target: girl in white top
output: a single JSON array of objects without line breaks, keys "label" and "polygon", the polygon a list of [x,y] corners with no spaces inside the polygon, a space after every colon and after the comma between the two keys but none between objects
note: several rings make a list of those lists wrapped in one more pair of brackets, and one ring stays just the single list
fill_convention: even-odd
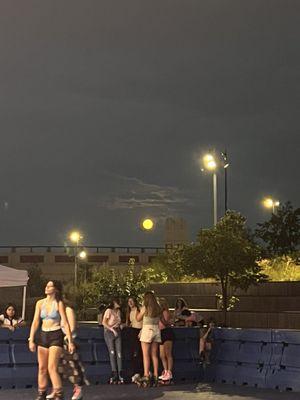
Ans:
[{"label": "girl in white top", "polygon": [[19,327],[24,326],[24,322],[22,318],[18,318],[16,314],[16,308],[14,304],[10,303],[5,307],[4,312],[0,317],[0,324],[1,328],[6,328],[12,331]]},{"label": "girl in white top", "polygon": [[137,321],[136,317],[140,309],[136,299],[134,297],[130,297],[127,302],[126,325],[128,328],[128,343],[129,341],[131,367],[130,374],[132,377],[132,382],[136,382],[137,377],[138,379],[143,372],[143,369],[141,343],[139,339],[139,335],[144,322],[140,321]]},{"label": "girl in white top", "polygon": [[135,298],[131,297],[128,300],[128,304],[126,318],[126,326],[131,327],[137,329],[141,329],[143,325],[142,321],[137,321],[136,316],[139,311],[140,311],[139,307]]},{"label": "girl in white top", "polygon": [[156,298],[152,292],[146,292],[144,296],[144,304],[140,311],[136,317],[137,321],[143,321],[143,327],[140,334],[140,338],[143,355],[144,377],[137,383],[146,387],[150,385],[150,357],[152,360],[154,377],[153,375],[153,386],[157,386],[158,382],[158,368],[159,364],[158,353],[159,345],[161,342],[161,335],[159,327],[159,322],[162,317],[162,312]]}]

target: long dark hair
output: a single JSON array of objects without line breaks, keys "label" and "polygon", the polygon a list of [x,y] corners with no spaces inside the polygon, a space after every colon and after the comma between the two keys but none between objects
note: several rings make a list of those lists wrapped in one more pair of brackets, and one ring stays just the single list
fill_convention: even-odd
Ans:
[{"label": "long dark hair", "polygon": [[[115,308],[114,304],[115,302],[120,305],[120,299],[118,297],[115,297],[111,298],[109,303],[107,307],[107,309],[113,309]],[[120,306],[119,309],[121,308]]]},{"label": "long dark hair", "polygon": [[63,301],[63,286],[61,282],[57,280],[53,280],[52,282],[55,289],[55,300],[58,302]]},{"label": "long dark hair", "polygon": [[10,319],[10,318],[7,314],[7,310],[10,306],[11,307],[14,309],[15,313],[16,314],[12,317],[15,319],[17,319],[17,309],[15,304],[13,303],[8,303],[4,309],[4,316],[5,318]]},{"label": "long dark hair", "polygon": [[129,324],[130,322],[130,315],[131,309],[129,305],[128,304],[129,299],[132,299],[135,307],[136,307],[138,312],[140,311],[140,308],[138,302],[136,298],[132,296],[130,296],[127,301],[126,314],[126,323]]},{"label": "long dark hair", "polygon": [[179,301],[181,304],[181,308],[188,308],[187,303],[183,298],[178,298],[176,301],[175,305],[175,309],[176,311],[179,307]]}]

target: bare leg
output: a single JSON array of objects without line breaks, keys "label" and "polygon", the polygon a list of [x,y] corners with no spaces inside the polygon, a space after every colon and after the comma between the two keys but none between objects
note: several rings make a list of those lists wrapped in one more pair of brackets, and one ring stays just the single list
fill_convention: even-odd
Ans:
[{"label": "bare leg", "polygon": [[153,365],[154,372],[153,370],[154,376],[158,377],[158,367],[159,363],[158,356],[158,348],[159,344],[156,342],[152,342],[151,345],[151,357]]},{"label": "bare leg", "polygon": [[164,344],[162,344],[159,346],[160,354],[160,358],[162,362],[163,366],[163,368],[166,372],[168,369],[167,359],[165,351]]},{"label": "bare leg", "polygon": [[171,341],[166,341],[164,344],[164,349],[167,362],[167,370],[171,372],[172,372],[173,368],[173,359],[172,352],[173,342]]},{"label": "bare leg", "polygon": [[60,357],[62,353],[63,348],[56,346],[51,346],[49,349],[48,366],[48,370],[52,385],[54,391],[60,391],[62,388],[62,383],[61,378],[58,372],[58,365]]},{"label": "bare leg", "polygon": [[200,338],[199,349],[199,354],[202,354],[200,353],[205,352],[206,344],[206,340],[202,338]]},{"label": "bare leg", "polygon": [[143,356],[144,376],[148,377],[150,374],[150,356],[149,352],[151,344],[150,343],[142,342],[141,343],[142,348]]},{"label": "bare leg", "polygon": [[38,387],[40,391],[45,391],[47,390],[48,382],[48,353],[49,353],[48,349],[40,346],[38,346]]}]

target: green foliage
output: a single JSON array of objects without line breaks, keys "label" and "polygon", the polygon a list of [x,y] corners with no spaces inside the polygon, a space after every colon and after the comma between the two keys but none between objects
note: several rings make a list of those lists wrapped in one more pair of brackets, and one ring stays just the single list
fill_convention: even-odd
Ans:
[{"label": "green foliage", "polygon": [[27,289],[28,287],[28,295],[31,297],[40,297],[44,295],[45,285],[46,287],[47,280],[43,275],[41,268],[37,265],[33,265],[28,268],[28,274],[29,278],[28,283]]},{"label": "green foliage", "polygon": [[[232,310],[239,301],[240,301],[238,297],[234,296],[230,296],[228,300],[227,311],[228,311]],[[218,300],[218,308],[221,308],[219,309],[224,310],[223,295],[218,293],[216,296]]]},{"label": "green foliage", "polygon": [[276,214],[273,213],[269,221],[257,224],[258,227],[255,232],[257,237],[263,241],[268,255],[286,255],[294,252],[298,250],[300,245],[300,208],[294,209],[291,203],[287,202],[279,207]]},{"label": "green foliage", "polygon": [[141,301],[143,295],[149,286],[150,282],[159,281],[163,281],[163,276],[150,268],[137,271],[133,262],[129,262],[129,265],[126,271],[121,271],[111,268],[94,269],[91,274],[91,279],[87,282],[81,282],[78,287],[79,288],[70,287],[68,291],[68,297],[73,298],[80,316],[84,316],[88,308],[98,307],[101,304],[108,305],[112,298],[118,297],[124,305],[129,297],[134,297]]},{"label": "green foliage", "polygon": [[192,278],[186,275],[185,270],[183,264],[183,256],[182,249],[172,249],[167,252],[156,257],[151,263],[151,268],[156,271],[160,279],[163,278],[164,281],[172,282],[183,281],[188,281]]},{"label": "green foliage", "polygon": [[246,219],[240,214],[230,210],[217,224],[214,228],[201,230],[198,235],[197,241],[194,245],[186,246],[183,250],[183,260],[186,273],[199,278],[211,278],[221,283],[223,307],[225,314],[229,306],[228,293],[229,286],[233,289],[239,289],[247,290],[249,286],[264,281],[266,278],[257,262],[260,255],[260,250],[251,237],[246,226]]},{"label": "green foliage", "polygon": [[298,262],[300,256],[300,252],[289,255],[283,256],[279,256],[272,259],[264,259],[260,261],[260,265],[262,269],[263,273],[267,275],[269,280],[278,282],[281,281],[300,281],[300,266]]}]

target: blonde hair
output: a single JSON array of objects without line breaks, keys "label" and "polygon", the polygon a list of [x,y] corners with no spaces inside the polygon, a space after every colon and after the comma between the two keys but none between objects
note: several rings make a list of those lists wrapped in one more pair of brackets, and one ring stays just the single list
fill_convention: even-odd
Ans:
[{"label": "blonde hair", "polygon": [[155,296],[151,291],[145,293],[144,297],[145,315],[151,318],[155,318],[160,316],[162,311],[160,305],[159,305]]}]

